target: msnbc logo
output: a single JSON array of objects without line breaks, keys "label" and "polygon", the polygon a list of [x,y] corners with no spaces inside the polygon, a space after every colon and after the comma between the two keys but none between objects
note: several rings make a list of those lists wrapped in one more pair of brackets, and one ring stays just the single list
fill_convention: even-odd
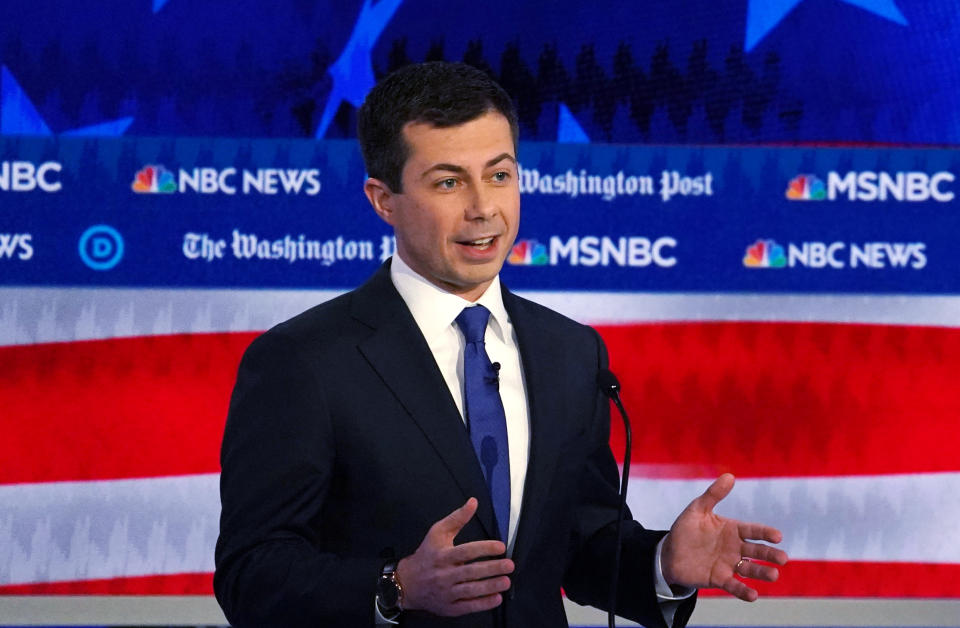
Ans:
[{"label": "msnbc logo", "polygon": [[786,259],[784,248],[771,239],[758,239],[754,244],[747,247],[745,255],[743,259],[743,266],[750,268],[784,268],[787,264],[787,257]]},{"label": "msnbc logo", "polygon": [[518,240],[514,245],[508,258],[508,263],[512,265],[549,265],[550,259],[547,248],[545,245],[539,243],[535,240]]},{"label": "msnbc logo", "polygon": [[173,174],[161,165],[148,165],[136,173],[135,178],[131,185],[132,190],[137,193],[144,194],[151,193],[171,194],[177,191],[177,184]]},{"label": "msnbc logo", "polygon": [[815,201],[820,201],[827,198],[827,192],[826,187],[821,179],[814,175],[806,174],[802,174],[797,176],[789,182],[785,195],[788,200]]}]

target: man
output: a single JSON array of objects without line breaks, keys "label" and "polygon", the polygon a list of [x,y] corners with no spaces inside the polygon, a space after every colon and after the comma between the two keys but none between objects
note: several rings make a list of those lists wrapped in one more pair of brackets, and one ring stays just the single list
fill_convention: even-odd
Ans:
[{"label": "man", "polygon": [[[560,587],[573,601],[607,607],[617,514],[617,469],[608,445],[609,404],[596,385],[597,373],[608,364],[604,345],[595,331],[508,292],[497,277],[516,236],[519,219],[516,117],[508,95],[480,71],[460,64],[432,63],[400,69],[372,89],[359,113],[359,136],[368,173],[364,191],[377,214],[394,228],[398,252],[362,287],[289,320],[255,340],[243,358],[231,404],[222,449],[222,514],[214,589],[228,619],[237,626],[369,626],[391,622],[408,626],[509,627],[566,626]],[[776,529],[716,517],[711,508],[732,489],[733,477],[723,476],[679,516],[670,533],[648,531],[632,520],[625,522],[617,613],[650,626],[683,626],[693,609],[695,586],[719,586],[746,600],[757,594],[736,576],[775,580],[777,568],[752,561],[784,564],[784,552],[745,539],[780,541]]]}]

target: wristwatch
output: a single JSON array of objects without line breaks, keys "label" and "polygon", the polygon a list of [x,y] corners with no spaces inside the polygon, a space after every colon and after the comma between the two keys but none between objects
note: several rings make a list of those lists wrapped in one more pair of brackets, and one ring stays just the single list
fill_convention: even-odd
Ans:
[{"label": "wristwatch", "polygon": [[399,561],[390,559],[383,567],[377,584],[376,603],[380,612],[385,619],[392,620],[397,618],[402,610],[403,589],[396,573],[397,566]]}]

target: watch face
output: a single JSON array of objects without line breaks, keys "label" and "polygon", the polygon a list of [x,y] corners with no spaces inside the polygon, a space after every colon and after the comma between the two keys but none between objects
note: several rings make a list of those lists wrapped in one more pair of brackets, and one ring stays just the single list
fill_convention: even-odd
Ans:
[{"label": "watch face", "polygon": [[378,594],[378,598],[382,607],[389,609],[397,607],[399,600],[399,592],[397,586],[391,578],[387,576],[383,576],[379,579],[377,588]]}]

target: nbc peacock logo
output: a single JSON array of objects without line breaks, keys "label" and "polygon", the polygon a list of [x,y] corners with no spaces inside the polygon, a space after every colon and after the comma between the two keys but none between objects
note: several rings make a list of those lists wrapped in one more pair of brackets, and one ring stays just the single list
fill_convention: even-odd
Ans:
[{"label": "nbc peacock logo", "polygon": [[533,265],[537,266],[549,264],[549,255],[546,246],[534,240],[517,240],[512,248],[507,261],[512,265]]},{"label": "nbc peacock logo", "polygon": [[809,174],[801,174],[792,179],[789,183],[785,195],[788,200],[811,201],[821,201],[827,199],[827,190],[823,181],[815,175]]},{"label": "nbc peacock logo", "polygon": [[147,165],[137,172],[131,186],[133,191],[140,194],[171,194],[177,192],[177,185],[175,179],[174,174],[166,169],[163,165]]},{"label": "nbc peacock logo", "polygon": [[758,239],[755,243],[747,247],[745,255],[743,259],[743,266],[750,268],[784,268],[787,264],[787,257],[786,259],[784,248],[771,239]]}]

